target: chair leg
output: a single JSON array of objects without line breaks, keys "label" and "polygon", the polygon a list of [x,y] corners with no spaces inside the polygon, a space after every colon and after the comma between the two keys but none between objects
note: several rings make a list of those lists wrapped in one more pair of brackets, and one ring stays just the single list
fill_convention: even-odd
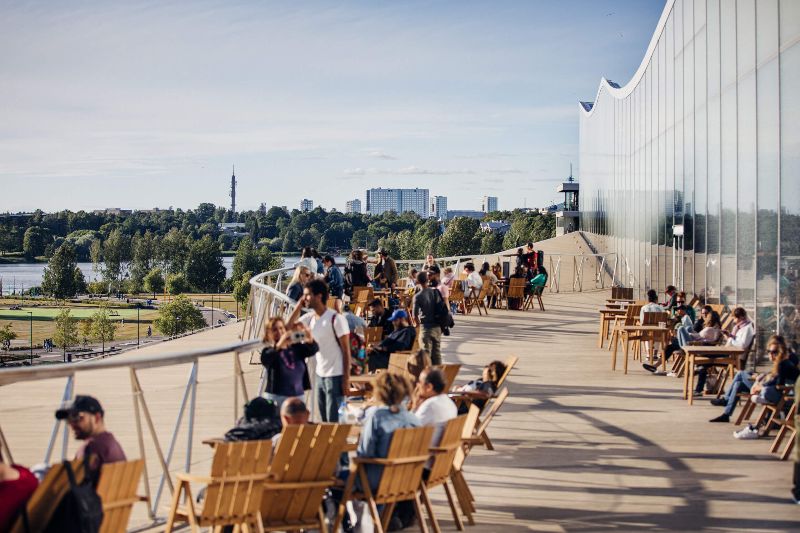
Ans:
[{"label": "chair leg", "polygon": [[388,530],[389,523],[390,521],[396,505],[396,501],[386,505],[384,508],[381,518],[381,525],[384,530]]},{"label": "chair leg", "polygon": [[487,450],[494,450],[493,444],[492,443],[487,433],[484,431],[480,436]]},{"label": "chair leg", "polygon": [[[318,510],[318,517],[320,524],[320,529],[321,533],[329,533],[328,525],[326,524],[325,517],[322,506]],[[260,519],[261,525],[263,532],[263,523]]]},{"label": "chair leg", "polygon": [[444,481],[443,485],[450,508],[458,531],[463,531],[464,529],[463,523],[456,507],[455,502],[448,483]]},{"label": "chair leg", "polygon": [[178,486],[175,488],[172,499],[170,510],[165,527],[165,533],[171,533],[174,527],[176,519],[177,510],[179,506],[180,502],[180,498],[182,494],[183,488],[183,482],[180,482]]},{"label": "chair leg", "polygon": [[781,460],[787,460],[793,449],[795,444],[795,431],[790,436],[787,444],[783,452],[780,457]]},{"label": "chair leg", "polygon": [[430,501],[428,492],[424,482],[421,482],[420,487],[421,498],[429,516],[434,533],[442,533],[440,528],[438,522],[434,513],[432,505]]},{"label": "chair leg", "polygon": [[428,529],[425,518],[423,513],[421,504],[420,503],[419,494],[415,493],[413,502],[418,519],[420,529],[422,533],[428,533]]}]

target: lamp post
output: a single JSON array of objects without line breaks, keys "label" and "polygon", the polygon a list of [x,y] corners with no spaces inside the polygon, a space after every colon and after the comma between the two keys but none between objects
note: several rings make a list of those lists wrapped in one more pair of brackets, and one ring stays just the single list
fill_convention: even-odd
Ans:
[{"label": "lamp post", "polygon": [[30,312],[26,312],[29,314],[30,334],[30,361],[31,367],[33,364],[33,348],[32,317],[33,313],[29,311]]},{"label": "lamp post", "polygon": [[137,346],[141,345],[140,344],[140,313],[141,303],[137,301]]},{"label": "lamp post", "polygon": [[212,291],[211,296],[211,301],[212,299],[211,308],[211,318],[210,321],[212,330],[214,326],[214,294]]}]

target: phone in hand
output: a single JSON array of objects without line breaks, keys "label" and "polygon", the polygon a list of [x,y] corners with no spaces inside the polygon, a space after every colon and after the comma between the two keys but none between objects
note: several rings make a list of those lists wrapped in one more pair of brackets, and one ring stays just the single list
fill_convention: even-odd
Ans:
[{"label": "phone in hand", "polygon": [[303,331],[293,331],[290,338],[292,344],[296,344],[303,343],[306,341],[306,333]]}]

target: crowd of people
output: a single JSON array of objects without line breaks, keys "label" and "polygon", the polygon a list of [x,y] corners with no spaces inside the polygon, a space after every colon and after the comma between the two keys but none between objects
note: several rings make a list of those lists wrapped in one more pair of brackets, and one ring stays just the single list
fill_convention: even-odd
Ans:
[{"label": "crowd of people", "polygon": [[[783,335],[770,335],[765,344],[769,365],[765,371],[756,372],[745,369],[750,352],[755,350],[756,328],[744,307],[734,307],[724,327],[720,314],[713,306],[706,304],[702,295],[697,296],[696,307],[688,303],[686,293],[671,285],[666,288],[663,301],[659,302],[659,294],[652,289],[647,292],[647,302],[641,307],[639,321],[644,324],[645,313],[667,313],[669,326],[673,331],[670,342],[661,348],[662,355],[650,363],[643,363],[644,369],[655,374],[662,374],[658,367],[662,362],[661,357],[669,360],[691,345],[725,345],[742,349],[741,370],[736,372],[726,390],[720,390],[719,396],[711,399],[709,404],[724,408],[722,413],[710,419],[710,423],[730,423],[739,402],[748,402],[758,406],[767,405],[779,410],[778,416],[785,418],[789,413],[790,408],[799,391],[797,386],[800,375],[800,359],[794,347],[789,345]],[[696,364],[695,373],[698,379],[689,393],[701,397],[706,390],[717,384],[710,374],[711,363]],[[770,419],[760,420],[760,426],[750,423],[732,433],[735,438],[743,440],[757,439],[769,432],[771,423]],[[800,503],[800,449],[795,463],[793,496],[796,503]],[[790,394],[793,388],[795,392],[791,402],[781,403],[786,393]],[[669,376],[676,376],[675,372],[665,372]]]}]

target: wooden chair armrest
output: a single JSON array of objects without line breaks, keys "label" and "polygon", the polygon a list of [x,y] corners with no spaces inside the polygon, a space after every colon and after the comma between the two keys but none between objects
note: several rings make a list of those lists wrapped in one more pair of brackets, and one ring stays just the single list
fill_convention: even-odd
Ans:
[{"label": "wooden chair armrest", "polygon": [[371,458],[358,457],[351,460],[357,465],[368,464],[384,466],[414,463],[428,460],[429,456],[425,455],[426,456],[415,456],[397,459]]},{"label": "wooden chair armrest", "polygon": [[183,481],[198,483],[202,483],[209,484],[213,479],[209,476],[201,476],[188,473],[182,472],[176,474],[176,479]]}]

